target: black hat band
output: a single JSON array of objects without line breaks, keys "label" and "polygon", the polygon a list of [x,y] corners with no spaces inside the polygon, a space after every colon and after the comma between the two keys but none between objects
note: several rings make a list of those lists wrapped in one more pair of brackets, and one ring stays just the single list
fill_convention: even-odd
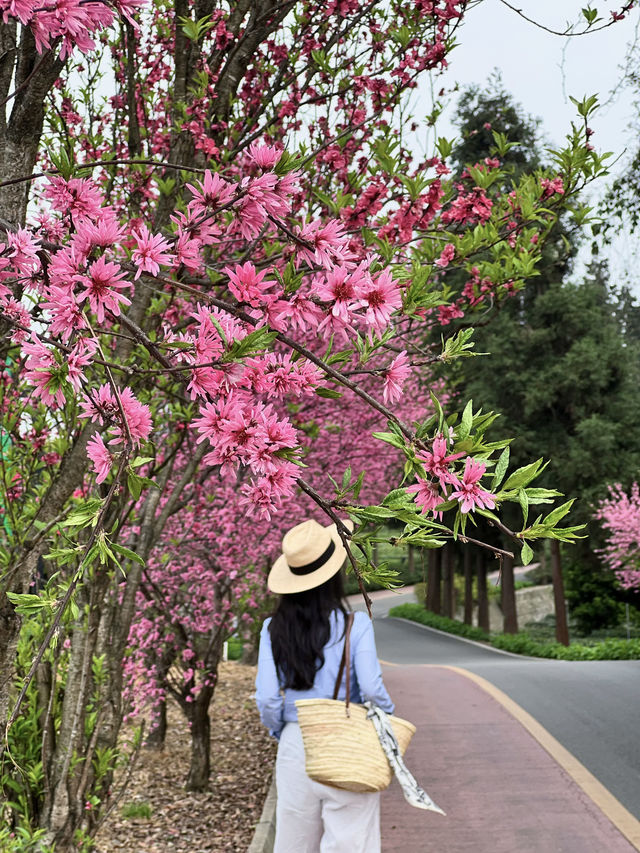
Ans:
[{"label": "black hat band", "polygon": [[315,571],[323,566],[328,561],[335,551],[336,546],[333,540],[331,540],[330,544],[324,552],[317,559],[310,563],[299,566],[292,566],[288,564],[289,568],[294,575],[305,575]]}]

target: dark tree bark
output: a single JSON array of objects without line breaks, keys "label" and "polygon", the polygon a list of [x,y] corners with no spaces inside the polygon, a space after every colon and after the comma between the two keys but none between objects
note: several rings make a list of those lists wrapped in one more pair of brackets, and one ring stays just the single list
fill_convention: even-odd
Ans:
[{"label": "dark tree bark", "polygon": [[441,614],[441,549],[433,549],[429,551],[429,556],[427,578],[426,609],[437,614]]},{"label": "dark tree bark", "polygon": [[454,565],[452,544],[448,542],[442,547],[442,571],[443,585],[442,596],[443,600],[442,605],[442,611],[445,616],[453,619],[454,613]]},{"label": "dark tree bark", "polygon": [[214,686],[211,687],[203,687],[193,703],[189,703],[190,709],[188,716],[190,724],[191,744],[191,750],[190,765],[186,785],[188,791],[205,791],[209,785],[210,769],[210,720],[208,711],[210,702],[214,692]]},{"label": "dark tree bark", "polygon": [[146,748],[159,750],[163,748],[165,743],[167,727],[167,703],[166,696],[159,701],[154,710],[154,717],[149,730],[145,743]]},{"label": "dark tree bark", "polygon": [[487,584],[487,576],[486,565],[482,552],[478,550],[476,557],[476,567],[478,594],[478,626],[488,634],[490,630],[489,607]]},{"label": "dark tree bark", "polygon": [[472,557],[470,546],[466,545],[464,549],[464,623],[471,626],[473,619],[473,580]]},{"label": "dark tree bark", "polygon": [[[155,709],[155,714],[146,739],[145,746],[154,749],[159,749],[163,748],[165,740],[167,727],[167,703],[166,694],[158,704]],[[171,653],[164,656],[158,665],[158,683],[164,686],[169,671],[174,659],[173,650]]]},{"label": "dark tree bark", "polygon": [[562,569],[560,543],[553,538],[550,543],[551,547],[551,561],[555,612],[556,630],[556,641],[566,646],[570,646],[570,639],[569,635]]},{"label": "dark tree bark", "polygon": [[505,556],[502,561],[501,586],[502,595],[503,625],[504,633],[518,633],[518,625],[515,592],[515,587],[513,567],[513,557]]},{"label": "dark tree bark", "polygon": [[[17,94],[0,109],[0,183],[31,175],[37,159],[43,126],[46,97],[64,66],[64,62],[57,58],[55,50],[45,52],[41,55],[36,52],[34,36],[28,27],[22,28],[20,42],[16,43],[16,28],[14,23],[0,25],[0,91],[5,99],[13,91]],[[3,221],[2,227],[16,228],[24,224],[26,216],[29,182],[23,182],[0,186],[0,216]]]}]

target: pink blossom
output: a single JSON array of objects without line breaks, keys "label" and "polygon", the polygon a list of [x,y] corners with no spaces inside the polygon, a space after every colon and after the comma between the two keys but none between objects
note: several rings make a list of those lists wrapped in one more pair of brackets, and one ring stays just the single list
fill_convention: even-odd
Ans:
[{"label": "pink blossom", "polygon": [[248,303],[254,307],[259,307],[263,300],[265,292],[274,284],[268,280],[265,284],[264,279],[267,274],[267,270],[256,271],[255,267],[251,262],[247,262],[242,265],[237,265],[233,270],[229,267],[225,267],[223,271],[229,278],[229,290],[238,301]]},{"label": "pink blossom", "polygon": [[35,394],[41,399],[45,406],[53,406],[60,407],[64,406],[66,400],[63,388],[67,372],[66,368],[57,361],[53,352],[46,347],[38,338],[35,333],[32,333],[31,342],[24,342],[21,349],[29,355],[25,363],[25,380],[33,384]]},{"label": "pink blossom", "polygon": [[79,339],[66,357],[68,374],[67,379],[76,392],[81,390],[81,381],[84,375],[84,368],[91,364],[97,348],[97,341],[91,340]]},{"label": "pink blossom", "polygon": [[144,223],[137,229],[133,229],[132,233],[136,243],[136,247],[132,254],[132,262],[138,267],[133,280],[138,280],[142,272],[147,272],[154,276],[158,275],[160,271],[160,265],[171,266],[174,258],[169,254],[170,244],[160,235],[151,233]]},{"label": "pink blossom", "polygon": [[417,484],[407,487],[406,492],[415,494],[414,502],[421,507],[421,513],[425,514],[429,511],[433,511],[439,505],[445,502],[447,498],[440,493],[438,483],[428,480],[418,480]]},{"label": "pink blossom", "polygon": [[189,204],[189,210],[198,215],[214,210],[227,204],[233,198],[235,193],[234,188],[217,173],[206,170],[202,183],[186,185],[193,195],[193,199]]},{"label": "pink blossom", "polygon": [[609,494],[599,505],[595,517],[601,521],[607,537],[605,547],[600,551],[608,568],[613,571],[624,589],[640,590],[640,487],[636,481],[627,493],[620,484],[609,487]]},{"label": "pink blossom", "polygon": [[383,400],[387,403],[394,403],[402,397],[403,386],[406,379],[411,373],[406,352],[403,350],[394,358],[389,367],[384,373]]},{"label": "pink blossom", "polygon": [[119,13],[130,22],[135,29],[139,29],[139,26],[133,15],[148,2],[147,0],[115,0],[115,5]]},{"label": "pink blossom", "polygon": [[266,170],[272,170],[281,158],[283,152],[276,147],[257,142],[252,142],[249,147],[248,153],[252,160],[260,167]]},{"label": "pink blossom", "polygon": [[21,343],[27,340],[31,326],[31,317],[28,310],[24,305],[13,298],[6,299],[3,304],[2,297],[0,293],[0,310],[9,321],[17,324],[12,333],[11,340],[15,343]]},{"label": "pink blossom", "polygon": [[455,247],[452,243],[447,243],[444,247],[440,256],[434,263],[437,266],[444,268],[448,266],[450,262],[454,259],[455,255]]},{"label": "pink blossom", "polygon": [[542,198],[546,199],[555,194],[564,195],[564,183],[562,177],[558,176],[553,180],[545,178],[541,179],[540,184],[543,191]]},{"label": "pink blossom", "polygon": [[463,453],[451,454],[447,455],[447,442],[443,435],[439,435],[434,439],[431,452],[427,451],[418,455],[418,459],[422,462],[427,472],[439,480],[441,488],[444,489],[448,484],[457,483],[457,479],[454,473],[450,469],[450,464],[464,455]]},{"label": "pink blossom", "polygon": [[82,309],[71,288],[52,285],[46,291],[45,301],[41,302],[43,309],[49,312],[51,319],[49,330],[51,335],[60,335],[62,341],[66,343],[74,331],[86,328],[87,324]]},{"label": "pink blossom", "polygon": [[402,307],[402,300],[398,282],[393,279],[390,271],[386,269],[374,279],[370,279],[364,290],[363,299],[366,309],[364,317],[364,321],[367,327],[381,335],[387,327],[393,312]]},{"label": "pink blossom", "polygon": [[441,325],[447,325],[454,319],[458,319],[464,317],[464,313],[456,304],[451,304],[449,305],[442,305],[438,307],[439,321]]},{"label": "pink blossom", "polygon": [[[110,440],[109,444],[116,444],[124,441],[127,436],[127,430],[135,446],[148,438],[152,427],[152,421],[149,408],[138,401],[131,390],[127,387],[119,390],[120,405],[110,386],[105,384],[95,389],[81,401],[81,410],[78,417],[89,418],[93,422],[106,423],[115,423],[115,437]],[[123,413],[126,424],[126,429],[122,420]]]},{"label": "pink blossom", "polygon": [[478,485],[479,481],[485,472],[486,466],[484,462],[474,460],[472,457],[467,457],[462,479],[454,483],[454,488],[449,497],[459,500],[461,513],[466,513],[476,508],[491,509],[495,508],[495,496]]},{"label": "pink blossom", "polygon": [[98,218],[104,200],[100,189],[91,181],[87,179],[72,178],[67,181],[61,177],[55,176],[50,178],[42,194],[49,200],[56,211],[64,215],[70,215],[76,227],[84,217],[93,220]]},{"label": "pink blossom", "polygon": [[38,257],[39,243],[28,230],[20,228],[15,232],[8,231],[7,236],[7,244],[13,250],[10,257],[12,265],[21,275],[30,275],[40,267],[40,262]]},{"label": "pink blossom", "polygon": [[258,233],[270,216],[277,217],[285,215],[288,211],[290,206],[283,188],[285,178],[281,181],[279,186],[278,176],[271,172],[266,172],[255,178],[245,178],[240,185],[245,194],[235,204],[238,215],[241,234],[247,239],[253,239]]},{"label": "pink blossom", "polygon": [[6,0],[2,3],[3,11],[3,21],[6,25],[11,17],[17,17],[23,25],[27,24],[32,16],[35,6],[33,0],[9,0],[8,4]]},{"label": "pink blossom", "polygon": [[353,322],[353,313],[361,304],[362,286],[365,282],[366,270],[361,266],[352,273],[344,266],[335,268],[328,272],[326,276],[319,276],[314,279],[314,291],[322,301],[330,303],[331,313],[334,317],[339,318],[344,325]]},{"label": "pink blossom", "polygon": [[118,222],[113,211],[103,206],[100,210],[100,216],[95,222],[81,218],[77,225],[77,232],[72,239],[71,243],[72,251],[79,256],[87,257],[93,248],[105,249],[121,243],[125,234],[125,230]]},{"label": "pink blossom", "polygon": [[87,454],[93,463],[95,473],[97,474],[96,483],[99,484],[103,482],[111,471],[113,461],[113,457],[105,445],[101,436],[97,434],[90,439],[87,445]]},{"label": "pink blossom", "polygon": [[289,300],[278,301],[274,307],[276,329],[283,325],[295,330],[303,331],[316,328],[321,320],[323,315],[322,309],[312,301],[309,297],[299,290],[291,296]]},{"label": "pink blossom", "polygon": [[297,256],[307,261],[310,265],[317,264],[329,269],[338,264],[344,263],[351,258],[352,254],[348,247],[348,237],[344,232],[344,224],[339,220],[334,219],[327,221],[315,220],[295,229],[303,242],[297,245]]},{"label": "pink blossom", "polygon": [[118,291],[131,286],[128,281],[123,281],[125,274],[117,264],[105,260],[103,255],[89,266],[87,275],[75,275],[74,279],[79,282],[84,289],[78,294],[78,301],[88,300],[91,309],[97,316],[98,322],[103,322],[105,317],[105,310],[110,311],[116,317],[120,315],[120,305],[130,305],[130,300]]}]

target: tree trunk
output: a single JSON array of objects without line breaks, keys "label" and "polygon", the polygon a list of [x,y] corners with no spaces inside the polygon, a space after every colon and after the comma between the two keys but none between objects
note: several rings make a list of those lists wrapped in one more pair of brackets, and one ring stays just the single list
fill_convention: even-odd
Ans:
[{"label": "tree trunk", "polygon": [[489,609],[489,605],[487,587],[487,578],[486,565],[482,552],[478,551],[476,558],[476,567],[478,594],[478,626],[488,634],[490,630]]},{"label": "tree trunk", "polygon": [[568,647],[570,642],[567,619],[566,605],[561,560],[560,542],[552,538],[550,545],[551,545],[551,561],[555,611],[556,631],[556,641]]},{"label": "tree trunk", "polygon": [[154,709],[154,715],[145,743],[146,748],[158,750],[164,748],[167,726],[167,713],[166,696],[163,697]]},{"label": "tree trunk", "polygon": [[427,580],[426,609],[437,614],[441,614],[441,549],[431,549],[429,553]]},{"label": "tree trunk", "polygon": [[470,547],[467,545],[464,550],[464,587],[465,591],[464,596],[464,623],[468,625],[472,625],[473,615],[473,581],[472,556]]},{"label": "tree trunk", "polygon": [[504,633],[514,634],[518,632],[518,627],[513,566],[513,558],[509,556],[505,556],[502,560],[501,587],[503,618],[503,629]]},{"label": "tree trunk", "polygon": [[203,791],[207,789],[209,783],[210,769],[210,720],[208,712],[210,702],[215,688],[203,686],[195,701],[190,704],[189,716],[191,740],[191,750],[190,765],[186,785],[187,791]]},{"label": "tree trunk", "polygon": [[[65,63],[55,56],[56,51],[47,51],[38,55],[33,34],[28,27],[23,27],[18,38],[19,44],[15,48],[16,28],[14,23],[0,24],[0,45],[2,52],[0,59],[0,90],[5,96],[10,88],[17,93],[13,99],[3,101],[0,110],[0,183],[32,174],[39,150],[44,118],[44,111],[47,95],[61,71]],[[21,183],[6,184],[0,187],[0,216],[3,221],[0,227],[4,230],[23,226],[25,221],[30,183],[26,181]],[[39,73],[31,76],[37,64]],[[11,115],[7,121],[7,110]]]},{"label": "tree trunk", "polygon": [[442,565],[443,587],[443,606],[442,608],[443,614],[449,618],[453,618],[454,614],[454,569],[452,547],[451,543],[447,541],[442,550]]},{"label": "tree trunk", "polygon": [[[145,743],[146,747],[154,749],[163,749],[166,735],[167,723],[166,688],[161,700],[154,710],[154,716]],[[157,666],[157,671],[156,682],[159,688],[165,688],[166,680],[175,656],[172,648],[169,652],[165,652],[161,658]]]}]

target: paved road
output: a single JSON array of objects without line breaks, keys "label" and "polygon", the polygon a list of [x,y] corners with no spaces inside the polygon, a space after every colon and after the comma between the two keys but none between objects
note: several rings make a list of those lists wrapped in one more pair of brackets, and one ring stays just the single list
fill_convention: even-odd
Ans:
[{"label": "paved road", "polygon": [[484,677],[502,690],[533,716],[563,745],[590,770],[631,813],[640,819],[640,661],[573,662],[540,660],[509,655],[410,623],[384,617],[387,607],[411,598],[410,594],[377,598],[374,603],[374,622],[379,658],[401,664],[445,664],[464,667]]}]

